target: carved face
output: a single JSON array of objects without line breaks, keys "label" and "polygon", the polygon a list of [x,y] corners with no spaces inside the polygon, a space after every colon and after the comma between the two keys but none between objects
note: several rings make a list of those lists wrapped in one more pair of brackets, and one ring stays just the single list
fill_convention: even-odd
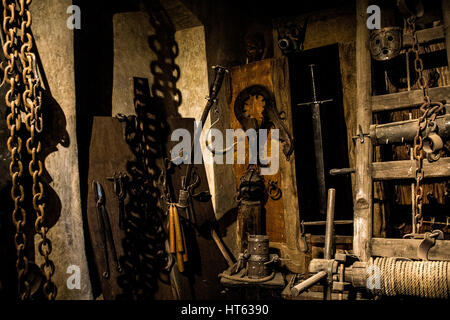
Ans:
[{"label": "carved face", "polygon": [[399,55],[402,45],[402,29],[395,27],[391,27],[372,31],[370,39],[370,47],[372,56],[374,60],[380,61],[384,61],[389,60]]}]

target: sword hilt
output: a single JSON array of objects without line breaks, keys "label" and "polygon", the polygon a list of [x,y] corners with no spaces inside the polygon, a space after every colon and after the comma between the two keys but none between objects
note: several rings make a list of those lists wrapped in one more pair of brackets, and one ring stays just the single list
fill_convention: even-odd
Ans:
[{"label": "sword hilt", "polygon": [[309,65],[311,74],[312,87],[312,91],[313,99],[315,101],[317,101],[317,97],[315,81],[314,70],[315,64],[311,64]]},{"label": "sword hilt", "polygon": [[329,102],[333,102],[333,99],[326,99],[328,100],[317,101],[313,101],[304,103],[300,103],[296,105],[299,106],[305,106],[305,105],[309,106],[317,104],[324,104]]},{"label": "sword hilt", "polygon": [[297,106],[303,106],[307,105],[309,106],[319,104],[323,104],[334,101],[332,100],[334,99],[321,100],[323,101],[318,101],[317,97],[317,93],[315,79],[314,70],[315,64],[310,64],[309,67],[310,67],[312,88],[312,95],[313,101],[304,103],[297,104]]}]

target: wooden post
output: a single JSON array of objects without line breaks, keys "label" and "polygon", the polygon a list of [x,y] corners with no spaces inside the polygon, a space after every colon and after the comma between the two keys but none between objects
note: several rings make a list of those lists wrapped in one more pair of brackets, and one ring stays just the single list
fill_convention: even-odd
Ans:
[{"label": "wooden post", "polygon": [[324,254],[324,259],[332,259],[334,231],[334,227],[335,221],[334,222],[335,207],[336,189],[329,189],[328,192],[327,206],[326,229],[325,239]]},{"label": "wooden post", "polygon": [[[359,138],[356,143],[356,174],[354,214],[354,241],[353,245],[354,253],[363,261],[367,261],[370,257],[370,244],[372,232],[372,194],[373,186],[371,172],[372,152],[373,154],[372,145],[370,138],[365,137],[363,144]],[[363,133],[368,133],[372,118],[371,97],[371,60],[369,48],[369,31],[366,25],[367,17],[368,0],[356,0],[357,18],[356,53],[357,81],[357,125],[362,127]]]},{"label": "wooden post", "polygon": [[442,11],[444,27],[445,40],[447,53],[448,64],[450,67],[450,0],[442,0]]}]

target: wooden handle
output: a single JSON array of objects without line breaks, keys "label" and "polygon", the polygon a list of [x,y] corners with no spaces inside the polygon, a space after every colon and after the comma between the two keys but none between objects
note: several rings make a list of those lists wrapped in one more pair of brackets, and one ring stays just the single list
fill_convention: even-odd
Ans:
[{"label": "wooden handle", "polygon": [[183,273],[185,271],[183,259],[183,254],[179,252],[177,252],[177,265],[180,272]]},{"label": "wooden handle", "polygon": [[183,246],[184,250],[183,257],[183,261],[186,262],[188,261],[188,256],[186,242],[185,233],[183,228],[182,230]]},{"label": "wooden handle", "polygon": [[174,205],[174,224],[175,228],[176,246],[176,252],[178,252],[183,253],[184,251],[183,239],[182,235],[182,231],[179,217],[177,208]]},{"label": "wooden handle", "polygon": [[178,268],[181,273],[185,271],[184,263],[188,261],[188,257],[187,253],[186,242],[182,226],[179,219],[178,210],[176,206],[172,205],[169,210],[170,239],[170,247],[171,253],[176,253],[177,261]]},{"label": "wooden handle", "polygon": [[172,254],[176,253],[175,238],[175,230],[174,211],[174,206],[172,205],[170,205],[169,210],[169,235],[170,251]]},{"label": "wooden handle", "polygon": [[228,254],[227,250],[221,240],[217,233],[213,228],[211,231],[211,233],[212,237],[217,246],[225,259],[226,260],[229,267],[232,267],[234,264],[233,260],[229,254]]}]

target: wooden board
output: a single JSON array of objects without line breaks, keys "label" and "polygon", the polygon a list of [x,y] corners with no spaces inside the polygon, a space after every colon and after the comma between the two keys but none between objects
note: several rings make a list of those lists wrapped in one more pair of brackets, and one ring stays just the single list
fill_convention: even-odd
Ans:
[{"label": "wooden board", "polygon": [[[378,162],[372,163],[372,171],[374,180],[392,180],[411,179],[415,179],[415,174],[416,164],[414,160],[403,160],[405,161],[400,161]],[[441,158],[438,162],[430,163],[425,160],[424,163],[424,178],[439,178],[450,177],[450,158]]]},{"label": "wooden board", "polygon": [[[90,148],[90,162],[88,179],[89,187],[87,210],[87,219],[91,244],[93,251],[96,268],[104,299],[107,300],[112,300],[117,298],[124,293],[123,286],[120,282],[120,277],[135,277],[134,273],[129,275],[126,271],[122,273],[117,272],[115,263],[109,250],[109,262],[111,275],[109,279],[103,278],[102,274],[105,268],[102,240],[98,225],[96,204],[92,190],[92,181],[97,181],[103,186],[106,197],[106,207],[109,217],[115,245],[119,259],[123,262],[124,254],[123,244],[125,237],[125,232],[119,229],[119,210],[112,183],[106,179],[113,176],[114,172],[127,172],[127,163],[136,160],[124,138],[124,130],[123,126],[117,119],[108,117],[94,117],[92,136]],[[163,283],[158,277],[154,295],[162,299],[172,299],[172,294],[170,285]]]},{"label": "wooden board", "polygon": [[[417,38],[418,42],[422,44],[425,43],[429,43],[433,42],[442,41],[444,40],[445,36],[444,26],[435,26],[437,27],[429,28],[417,31]],[[404,47],[408,47],[412,46],[412,40],[413,42],[412,36],[408,32],[404,32],[403,37],[403,45]]]},{"label": "wooden board", "polygon": [[[373,238],[371,241],[371,250],[372,256],[391,257],[401,257],[413,259],[418,259],[417,254],[417,249],[422,240],[406,239],[389,239]],[[450,241],[446,240],[437,240],[435,246],[430,249],[429,254],[429,260],[441,260],[450,261]]]},{"label": "wooden board", "polygon": [[[372,107],[374,112],[391,111],[419,106],[424,103],[423,90],[413,90],[411,91],[405,91],[401,92],[375,96],[372,97]],[[432,97],[433,101],[439,101],[448,100],[450,97],[450,86],[442,86],[444,87],[429,88],[429,95]]]},{"label": "wooden board", "polygon": [[119,256],[123,256],[123,251],[120,242],[125,234],[119,229],[118,208],[116,203],[112,184],[106,178],[113,176],[114,172],[126,172],[126,163],[134,158],[124,139],[122,126],[117,120],[107,117],[94,117],[91,145],[90,148],[90,162],[88,178],[88,193],[87,216],[90,238],[98,274],[104,299],[111,300],[121,293],[121,290],[117,283],[118,272],[112,259],[109,260],[111,275],[109,280],[103,278],[102,274],[105,269],[104,256],[99,226],[97,218],[97,212],[95,200],[92,190],[92,182],[97,181],[103,186],[106,196],[106,206],[111,224],[116,249]]},{"label": "wooden board", "polygon": [[[237,97],[241,91],[250,86],[255,85],[262,85],[266,87],[274,93],[274,86],[273,75],[284,71],[276,68],[277,64],[273,64],[273,59],[268,59],[257,62],[233,68],[231,73],[232,83],[232,100],[230,106],[230,129],[237,129],[242,128],[234,113],[234,104]],[[284,208],[282,199],[275,201],[269,198],[265,206],[266,212],[266,232],[269,237],[271,242],[285,242],[285,231]],[[248,101],[248,112],[261,122],[262,117],[263,104],[257,100]],[[248,147],[246,153],[246,164],[234,164],[236,179],[236,189],[239,187],[240,179],[247,169],[248,165]],[[280,169],[276,175],[264,176],[266,186],[271,181],[278,181],[278,187],[283,188],[283,182],[281,179]],[[279,103],[279,92],[275,95],[277,106]],[[283,157],[281,145],[280,147],[280,159]],[[276,90],[283,90],[283,88],[276,88]],[[235,147],[235,155],[237,149]]]}]

